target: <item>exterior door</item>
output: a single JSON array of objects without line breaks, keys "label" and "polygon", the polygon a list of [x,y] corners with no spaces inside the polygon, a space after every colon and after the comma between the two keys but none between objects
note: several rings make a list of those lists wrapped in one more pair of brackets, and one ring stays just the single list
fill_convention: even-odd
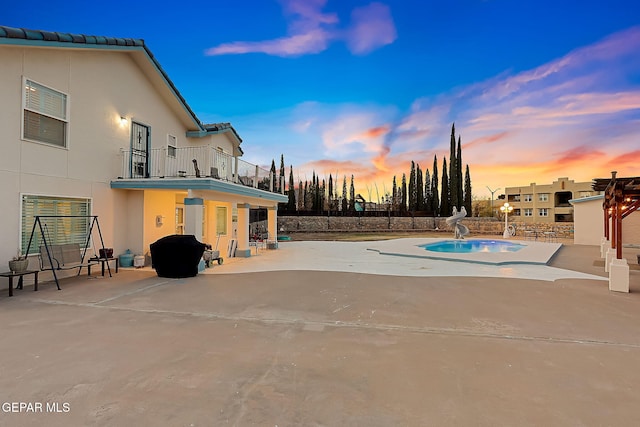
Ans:
[{"label": "exterior door", "polygon": [[131,145],[131,178],[149,178],[149,158],[150,136],[150,128],[142,124],[136,122],[132,122]]}]

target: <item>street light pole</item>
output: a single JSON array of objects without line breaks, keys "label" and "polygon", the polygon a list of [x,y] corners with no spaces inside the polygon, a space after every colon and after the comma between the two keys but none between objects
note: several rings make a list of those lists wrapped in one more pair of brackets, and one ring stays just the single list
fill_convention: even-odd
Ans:
[{"label": "street light pole", "polygon": [[506,239],[510,237],[510,233],[508,227],[508,214],[513,211],[513,207],[508,204],[510,203],[506,202],[505,202],[503,206],[499,208],[504,213],[505,217],[505,228],[503,234],[503,238],[505,238]]},{"label": "street light pole", "polygon": [[491,187],[490,189],[488,185],[487,188],[491,193],[491,203],[490,205],[491,209],[492,217],[494,216],[493,205],[494,193],[498,191],[501,188],[496,188],[495,190],[491,190]]}]

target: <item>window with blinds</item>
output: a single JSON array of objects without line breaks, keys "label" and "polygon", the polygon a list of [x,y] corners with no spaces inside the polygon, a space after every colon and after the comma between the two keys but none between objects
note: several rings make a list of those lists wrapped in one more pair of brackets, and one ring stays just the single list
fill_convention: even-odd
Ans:
[{"label": "window with blinds", "polygon": [[42,142],[62,147],[67,147],[68,105],[67,95],[58,91],[51,89],[27,79],[24,79],[23,122],[23,138],[29,140]]},{"label": "window with blinds", "polygon": [[227,207],[222,206],[218,206],[216,209],[216,235],[227,235]]},{"label": "window with blinds", "polygon": [[39,252],[39,247],[43,244],[42,237],[43,232],[48,244],[54,244],[77,243],[84,247],[86,242],[91,220],[91,203],[90,199],[74,198],[65,198],[41,196],[23,195],[22,202],[21,252],[26,251],[34,224],[35,216],[74,216],[63,218],[41,218],[42,232],[37,226],[34,233],[29,252],[33,254]]}]

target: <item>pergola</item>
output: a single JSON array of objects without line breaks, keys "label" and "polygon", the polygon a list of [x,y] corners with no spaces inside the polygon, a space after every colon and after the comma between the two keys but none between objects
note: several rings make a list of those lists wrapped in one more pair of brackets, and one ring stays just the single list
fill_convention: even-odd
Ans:
[{"label": "pergola", "polygon": [[[623,237],[622,228],[622,220],[632,213],[640,209],[640,177],[635,177],[617,178],[617,171],[613,171],[610,179],[606,178],[598,178],[593,180],[592,188],[596,191],[600,191],[604,193],[603,209],[604,227],[604,236],[607,241],[610,241],[611,249],[615,251],[615,257],[618,261],[622,259],[622,241]],[[610,272],[610,283],[612,281]]]}]

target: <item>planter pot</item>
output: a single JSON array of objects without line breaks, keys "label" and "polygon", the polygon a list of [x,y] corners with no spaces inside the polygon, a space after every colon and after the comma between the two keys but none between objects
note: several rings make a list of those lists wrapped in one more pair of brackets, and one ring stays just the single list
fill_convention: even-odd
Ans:
[{"label": "planter pot", "polygon": [[21,272],[26,271],[28,267],[29,261],[28,259],[24,259],[20,260],[13,260],[9,261],[9,269],[14,272]]}]

